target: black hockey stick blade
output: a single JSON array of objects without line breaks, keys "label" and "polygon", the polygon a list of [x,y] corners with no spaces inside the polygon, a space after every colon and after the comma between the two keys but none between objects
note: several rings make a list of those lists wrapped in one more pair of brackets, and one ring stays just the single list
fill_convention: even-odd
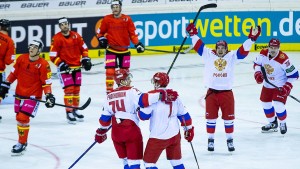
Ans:
[{"label": "black hockey stick blade", "polygon": [[[262,66],[261,65],[261,69],[264,79],[266,82],[267,83],[276,88],[279,90],[280,90],[280,88],[269,81],[266,74],[265,68]],[[296,101],[300,103],[300,100],[290,94],[289,93],[289,97],[290,97]]]},{"label": "black hockey stick blade", "polygon": [[74,109],[83,110],[87,107],[88,107],[91,102],[91,98],[89,97],[85,104],[80,107]]},{"label": "black hockey stick blade", "polygon": [[[216,8],[217,6],[217,4],[213,3],[209,3],[211,4],[207,4],[200,7],[193,21],[193,25],[194,24],[198,17],[201,11],[205,9],[212,8]],[[183,40],[181,44],[179,49],[178,50],[169,69],[168,70],[167,74],[169,74],[175,62],[176,61],[179,54],[187,38],[187,35],[186,35]]]},{"label": "black hockey stick blade", "polygon": [[[53,104],[55,105],[63,107],[71,108],[80,110],[84,110],[89,105],[91,101],[91,100],[90,96],[84,105],[80,107],[68,106],[63,104],[55,103]],[[27,97],[23,97],[14,95],[14,97],[16,97],[22,99],[28,99],[33,100],[38,102],[47,103],[47,101],[43,100],[35,99],[37,98]]]}]

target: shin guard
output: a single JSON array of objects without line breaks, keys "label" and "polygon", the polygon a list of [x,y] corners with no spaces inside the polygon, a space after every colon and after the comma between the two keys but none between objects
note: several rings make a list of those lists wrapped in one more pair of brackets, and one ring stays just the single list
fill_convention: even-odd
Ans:
[{"label": "shin guard", "polygon": [[25,144],[27,141],[30,127],[29,125],[25,126],[23,126],[17,125],[17,128],[19,137],[18,142],[22,144]]}]

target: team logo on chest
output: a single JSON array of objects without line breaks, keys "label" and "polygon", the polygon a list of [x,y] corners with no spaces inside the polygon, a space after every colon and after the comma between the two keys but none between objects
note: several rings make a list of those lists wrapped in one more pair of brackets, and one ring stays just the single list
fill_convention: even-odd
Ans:
[{"label": "team logo on chest", "polygon": [[265,65],[264,66],[264,67],[268,75],[269,73],[269,75],[272,74],[274,71],[274,69],[271,65],[267,64]]},{"label": "team logo on chest", "polygon": [[215,68],[219,71],[220,71],[224,70],[227,64],[227,61],[225,59],[221,58],[218,59],[214,61]]}]

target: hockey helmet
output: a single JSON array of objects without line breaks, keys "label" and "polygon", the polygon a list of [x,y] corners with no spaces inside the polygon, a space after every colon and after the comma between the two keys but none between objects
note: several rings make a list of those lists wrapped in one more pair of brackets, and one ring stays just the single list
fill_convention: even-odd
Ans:
[{"label": "hockey helmet", "polygon": [[43,51],[44,44],[40,41],[34,40],[30,43],[29,42],[29,46],[30,48],[33,44],[34,45],[38,47],[38,51],[41,52]]},{"label": "hockey helmet", "polygon": [[9,20],[5,19],[1,19],[0,22],[1,30],[9,31],[8,30],[10,29],[11,25]]},{"label": "hockey helmet", "polygon": [[68,18],[64,17],[60,18],[58,20],[59,25],[63,23],[69,23]]},{"label": "hockey helmet", "polygon": [[278,47],[279,49],[280,45],[280,41],[278,39],[272,38],[269,42],[269,47],[272,47],[270,46],[274,47]]},{"label": "hockey helmet", "polygon": [[128,85],[128,79],[129,81],[132,77],[132,76],[128,69],[118,69],[115,71],[115,75],[114,78],[115,82],[119,85],[123,85],[124,86]]},{"label": "hockey helmet", "polygon": [[228,48],[228,46],[226,41],[224,40],[220,40],[218,41],[217,42],[215,47],[217,50],[218,46],[224,46],[227,52]]},{"label": "hockey helmet", "polygon": [[167,86],[169,83],[169,77],[167,73],[162,72],[158,72],[154,74],[152,80],[151,78],[152,85],[153,83],[155,88],[163,87],[167,87]]}]

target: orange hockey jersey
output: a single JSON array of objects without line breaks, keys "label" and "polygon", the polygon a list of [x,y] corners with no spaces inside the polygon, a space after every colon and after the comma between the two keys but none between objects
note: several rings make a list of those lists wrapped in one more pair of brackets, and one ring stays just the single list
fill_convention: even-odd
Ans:
[{"label": "orange hockey jersey", "polygon": [[70,30],[70,34],[67,38],[60,32],[53,36],[52,41],[52,43],[50,49],[50,58],[53,63],[58,66],[61,62],[65,62],[67,64],[71,67],[74,66],[72,67],[80,66],[81,64],[81,57],[88,57],[88,48],[83,39],[77,32],[71,31]]},{"label": "orange hockey jersey", "polygon": [[27,97],[34,96],[37,98],[41,98],[42,96],[43,89],[45,94],[50,93],[51,93],[51,77],[52,75],[49,63],[44,59],[42,58],[37,59],[39,60],[34,61],[30,61],[29,58],[29,54],[23,54],[18,57],[18,58],[7,79],[8,82],[12,83],[17,79],[16,95],[19,96]]},{"label": "orange hockey jersey", "polygon": [[15,59],[15,48],[13,40],[7,35],[0,32],[0,73],[4,71],[7,65],[12,64]]},{"label": "orange hockey jersey", "polygon": [[134,24],[130,16],[122,14],[120,18],[114,18],[113,14],[109,14],[111,15],[106,15],[103,19],[100,26],[97,31],[97,37],[105,36],[107,38],[110,48],[115,49],[119,51],[125,51],[130,44],[130,40],[133,44],[135,44],[139,43],[138,36],[135,32],[136,29]]}]

